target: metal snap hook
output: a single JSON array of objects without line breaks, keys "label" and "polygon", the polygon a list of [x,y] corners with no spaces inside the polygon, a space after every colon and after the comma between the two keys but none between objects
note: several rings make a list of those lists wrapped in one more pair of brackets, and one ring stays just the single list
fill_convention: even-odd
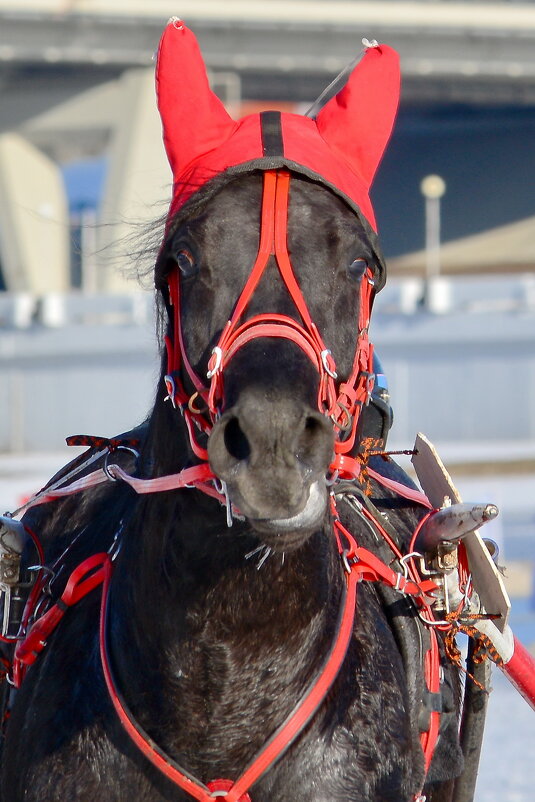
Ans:
[{"label": "metal snap hook", "polygon": [[324,349],[320,355],[322,363],[324,370],[331,378],[336,379],[338,378],[338,374],[335,370],[331,370],[328,363],[328,357],[333,355],[330,349]]},{"label": "metal snap hook", "polygon": [[404,578],[408,580],[408,570],[407,561],[411,558],[422,558],[423,556],[420,552],[414,551],[407,554],[400,558],[399,563],[400,561],[402,568]]},{"label": "metal snap hook", "polygon": [[171,401],[173,407],[176,409],[176,388],[174,379],[172,375],[168,374],[164,376],[164,382],[166,387],[167,393],[166,398],[165,396],[164,401]]},{"label": "metal snap hook", "polygon": [[117,482],[117,477],[112,473],[111,468],[108,463],[111,453],[109,450],[105,456],[104,461],[103,470],[105,474],[110,481]]},{"label": "metal snap hook", "polygon": [[219,346],[215,346],[212,351],[212,357],[215,356],[215,363],[214,367],[208,370],[207,374],[207,379],[211,379],[218,371],[221,367],[223,354],[222,350]]}]

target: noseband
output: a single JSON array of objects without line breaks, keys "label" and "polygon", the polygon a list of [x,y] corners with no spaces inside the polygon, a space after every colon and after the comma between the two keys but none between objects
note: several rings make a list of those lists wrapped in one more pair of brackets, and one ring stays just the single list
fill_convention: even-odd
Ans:
[{"label": "noseband", "polygon": [[[354,460],[347,456],[354,446],[360,412],[369,399],[374,381],[372,368],[373,346],[368,339],[368,328],[374,289],[373,271],[368,267],[361,280],[356,350],[350,375],[346,381],[337,384],[336,364],[311,316],[293,270],[287,246],[290,174],[287,170],[264,171],[260,239],[258,253],[250,274],[209,360],[206,385],[197,375],[188,359],[184,345],[180,308],[180,287],[178,270],[174,270],[168,279],[174,334],[173,338],[166,337],[168,372],[165,378],[168,396],[183,412],[187,424],[193,451],[200,459],[207,459],[207,451],[196,441],[193,424],[208,434],[224,406],[224,372],[230,361],[244,345],[260,337],[283,338],[299,346],[316,368],[319,375],[317,402],[319,411],[333,421],[335,435],[335,457],[330,469],[347,478],[355,476]],[[240,322],[272,256],[275,260],[279,272],[299,314],[301,322],[285,315],[273,313],[259,314]],[[192,396],[187,393],[181,381],[182,365],[196,390]],[[197,408],[197,398],[203,401],[205,412]]]}]

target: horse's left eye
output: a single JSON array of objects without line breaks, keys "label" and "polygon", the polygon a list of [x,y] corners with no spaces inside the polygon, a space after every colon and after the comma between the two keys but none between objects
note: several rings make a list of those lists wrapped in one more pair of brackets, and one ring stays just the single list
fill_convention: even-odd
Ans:
[{"label": "horse's left eye", "polygon": [[347,270],[349,276],[352,280],[359,281],[361,280],[368,266],[367,260],[363,258],[357,258],[350,264]]},{"label": "horse's left eye", "polygon": [[193,255],[188,249],[182,249],[173,254],[178,267],[183,277],[188,278],[194,276],[197,272],[197,265]]}]

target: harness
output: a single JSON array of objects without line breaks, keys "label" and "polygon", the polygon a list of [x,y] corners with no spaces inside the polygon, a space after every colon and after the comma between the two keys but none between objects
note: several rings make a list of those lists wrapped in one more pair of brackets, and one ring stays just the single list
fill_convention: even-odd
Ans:
[{"label": "harness", "polygon": [[[331,504],[334,531],[344,579],[335,634],[328,653],[316,675],[292,712],[237,780],[219,779],[205,784],[179,765],[156,744],[135,719],[117,685],[110,659],[108,641],[109,594],[115,558],[120,548],[120,531],[115,537],[108,551],[95,554],[83,561],[71,574],[60,597],[31,624],[32,616],[42,597],[47,576],[42,576],[33,591],[27,605],[23,620],[29,631],[17,642],[12,670],[13,685],[20,687],[28,668],[35,663],[65,613],[99,586],[101,591],[99,639],[102,668],[110,699],[125,731],[145,757],[169,779],[195,799],[205,802],[221,795],[231,802],[250,802],[249,789],[283,755],[322,704],[338,675],[352,636],[357,604],[357,586],[360,581],[380,582],[413,599],[419,610],[432,620],[429,595],[438,587],[431,579],[422,580],[413,561],[404,557],[388,533],[363,506],[362,512],[385,540],[402,569],[398,572],[368,549],[359,546],[339,517],[336,501],[332,495]],[[439,694],[439,657],[435,632],[431,630],[431,648],[426,652],[424,665],[428,693]],[[428,729],[420,735],[427,773],[438,737],[439,710],[430,712]],[[72,483],[56,491],[56,498],[77,492]],[[108,469],[112,475],[130,476],[112,464]],[[417,497],[414,491],[407,487],[406,495],[412,502]],[[422,494],[417,498],[422,505],[429,506]],[[420,793],[414,800],[424,800]]]},{"label": "harness", "polygon": [[[25,506],[31,507],[111,481],[120,480],[129,484],[137,493],[151,493],[192,486],[226,504],[228,524],[232,524],[232,509],[224,488],[219,485],[208,464],[206,448],[197,441],[196,429],[208,435],[224,406],[224,370],[240,348],[258,337],[286,338],[298,346],[315,366],[319,374],[317,408],[332,420],[335,434],[335,456],[330,466],[335,478],[357,480],[363,461],[349,455],[355,445],[360,412],[369,399],[374,379],[372,370],[373,348],[367,336],[374,286],[373,273],[368,267],[361,280],[356,352],[349,377],[337,385],[336,364],[311,317],[291,265],[287,247],[287,227],[290,174],[284,170],[264,172],[260,243],[257,257],[244,288],[209,360],[206,385],[197,375],[187,358],[180,316],[180,290],[177,270],[169,276],[169,300],[172,310],[173,336],[166,339],[168,370],[165,380],[169,400],[183,412],[193,452],[203,462],[173,475],[149,479],[134,477],[115,464],[108,464],[65,485],[45,489]],[[63,615],[90,592],[101,586],[100,649],[103,672],[111,701],[124,729],[140,751],[169,779],[194,798],[203,802],[222,795],[230,802],[250,802],[249,789],[281,757],[322,704],[339,673],[352,636],[356,610],[357,586],[361,580],[380,582],[413,599],[429,626],[430,644],[423,657],[427,692],[432,699],[440,696],[440,656],[429,595],[438,587],[431,579],[422,579],[412,555],[404,556],[381,523],[362,506],[362,513],[389,547],[401,570],[396,570],[357,542],[341,521],[333,489],[331,496],[331,513],[344,581],[335,636],[321,668],[287,720],[282,724],[237,780],[220,779],[204,784],[164,753],[141,727],[128,708],[114,677],[108,647],[109,590],[120,537],[118,533],[109,551],[92,555],[73,570],[61,596],[30,625],[46,580],[42,576],[30,596],[13,662],[13,683],[19,688],[28,667],[35,662]],[[301,322],[284,315],[265,313],[243,320],[247,307],[272,256],[299,314]],[[428,723],[420,738],[427,774],[438,738],[440,713],[438,707],[431,710]],[[367,474],[394,491],[423,505],[431,515],[430,504],[423,494],[387,479],[368,467]],[[196,391],[188,394],[182,381],[184,370]],[[117,442],[104,448],[107,452],[130,446]],[[201,412],[195,404],[199,397],[208,412]],[[420,792],[413,800],[424,800]]]}]

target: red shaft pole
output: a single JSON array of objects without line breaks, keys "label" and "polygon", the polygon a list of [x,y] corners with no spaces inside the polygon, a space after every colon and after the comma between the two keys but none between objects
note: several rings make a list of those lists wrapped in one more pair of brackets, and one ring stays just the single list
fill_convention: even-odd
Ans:
[{"label": "red shaft pole", "polygon": [[512,657],[500,667],[509,680],[535,711],[535,658],[530,653],[516,637],[514,637],[514,649]]}]

